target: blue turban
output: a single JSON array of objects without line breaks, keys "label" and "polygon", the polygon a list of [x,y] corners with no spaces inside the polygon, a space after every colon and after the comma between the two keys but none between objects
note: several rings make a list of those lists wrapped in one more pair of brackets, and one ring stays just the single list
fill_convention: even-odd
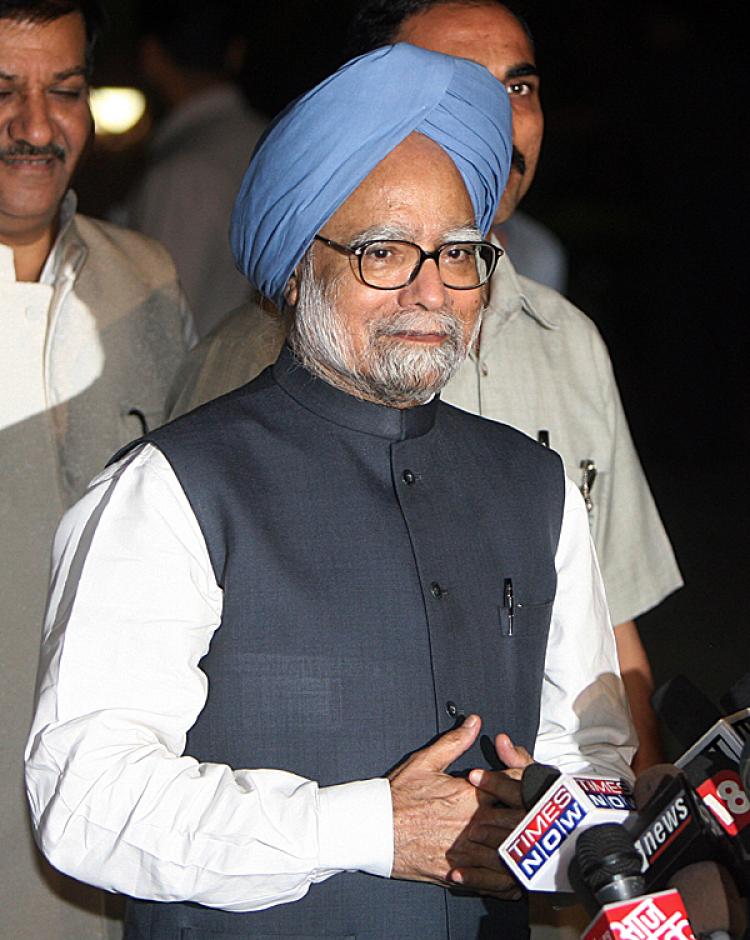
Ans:
[{"label": "blue turban", "polygon": [[415,130],[439,144],[459,169],[473,206],[476,224],[483,233],[489,230],[509,172],[511,153],[511,111],[504,87],[482,65],[401,43],[375,50],[351,61],[284,110],[269,128],[253,154],[235,202],[230,229],[231,246],[237,266],[261,293],[282,307],[285,285],[313,238],[378,163]]}]

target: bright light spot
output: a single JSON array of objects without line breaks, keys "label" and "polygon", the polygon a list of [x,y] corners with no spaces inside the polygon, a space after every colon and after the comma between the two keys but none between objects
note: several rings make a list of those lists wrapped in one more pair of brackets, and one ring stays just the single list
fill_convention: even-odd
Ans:
[{"label": "bright light spot", "polygon": [[122,134],[132,129],[142,118],[146,108],[146,98],[138,89],[122,87],[102,87],[92,89],[90,97],[91,110],[93,115],[97,134]]}]

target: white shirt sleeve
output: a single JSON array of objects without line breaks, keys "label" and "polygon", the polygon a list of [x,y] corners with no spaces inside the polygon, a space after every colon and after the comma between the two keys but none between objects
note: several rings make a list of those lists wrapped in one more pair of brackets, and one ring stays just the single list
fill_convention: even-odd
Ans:
[{"label": "white shirt sleeve", "polygon": [[590,534],[586,508],[578,488],[567,477],[563,519],[556,557],[557,585],[545,662],[540,723],[534,754],[536,760],[559,767],[564,772],[595,772],[632,779],[629,763],[638,745],[620,675],[613,631],[598,563]]},{"label": "white shirt sleeve", "polygon": [[37,708],[27,748],[27,790],[38,843],[54,866],[82,881],[137,897],[168,901],[188,900],[231,911],[251,911],[302,898],[312,884],[348,869],[389,877],[394,852],[390,784],[383,778],[325,788],[285,770],[232,768],[184,756],[186,734],[206,703],[207,680],[199,665],[221,620],[222,593],[215,580],[203,536],[186,497],[163,454],[147,444],[101,474],[61,522],[54,544],[52,583],[41,653]]}]

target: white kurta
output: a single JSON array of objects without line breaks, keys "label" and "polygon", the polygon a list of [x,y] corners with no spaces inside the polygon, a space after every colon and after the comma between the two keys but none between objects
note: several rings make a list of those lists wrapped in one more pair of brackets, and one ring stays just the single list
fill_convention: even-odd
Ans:
[{"label": "white kurta", "polygon": [[[147,444],[95,479],[86,496],[67,514],[56,536],[54,572],[41,667],[42,682],[26,767],[30,798],[41,844],[52,860],[81,879],[134,896],[162,900],[186,900],[234,911],[250,911],[301,898],[311,885],[345,869],[387,875],[392,865],[392,821],[389,784],[382,778],[323,788],[293,773],[295,768],[235,768],[197,761],[184,753],[186,734],[205,704],[209,683],[198,665],[221,621],[222,599],[197,519],[165,456]],[[590,770],[629,777],[635,741],[619,676],[612,630],[581,493],[567,480],[563,522],[555,559],[558,581],[546,658],[536,758],[567,771]]]}]

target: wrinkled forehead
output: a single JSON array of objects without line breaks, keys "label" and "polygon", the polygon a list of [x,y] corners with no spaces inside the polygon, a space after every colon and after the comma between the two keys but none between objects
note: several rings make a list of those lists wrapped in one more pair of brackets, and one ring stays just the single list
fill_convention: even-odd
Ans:
[{"label": "wrinkled forehead", "polygon": [[383,235],[390,231],[393,237],[419,238],[474,224],[474,210],[462,176],[451,159],[442,147],[419,132],[414,132],[397,145],[373,169],[334,213],[322,228],[328,233],[347,234],[383,229]]}]

